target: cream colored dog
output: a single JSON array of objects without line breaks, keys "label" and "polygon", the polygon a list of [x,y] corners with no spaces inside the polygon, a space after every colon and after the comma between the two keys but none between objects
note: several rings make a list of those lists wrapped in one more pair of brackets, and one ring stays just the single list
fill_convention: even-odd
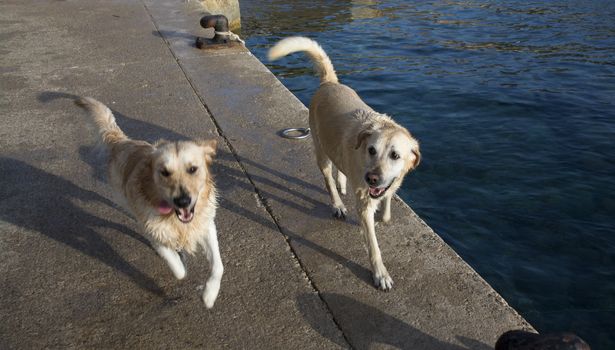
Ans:
[{"label": "cream colored dog", "polygon": [[313,97],[309,109],[309,122],[314,144],[318,166],[323,174],[332,203],[334,215],[339,218],[345,218],[347,211],[338,193],[333,175],[333,164],[338,170],[338,181],[341,193],[345,195],[347,178],[356,197],[357,209],[368,246],[370,259],[372,266],[374,284],[382,290],[392,289],[393,281],[383,263],[375,232],[374,214],[383,201],[382,221],[389,222],[391,215],[390,206],[392,197],[401,184],[405,174],[416,167],[420,161],[419,144],[406,129],[394,122],[390,117],[376,112],[363,102],[355,91],[339,82],[329,57],[315,41],[302,37],[291,37],[282,40],[269,50],[270,61],[295,52],[304,51],[312,59],[320,76],[320,86]]},{"label": "cream colored dog", "polygon": [[109,181],[115,191],[120,202],[130,210],[140,224],[160,256],[165,259],[175,277],[182,280],[187,273],[178,252],[182,250],[192,254],[202,245],[211,266],[211,272],[202,297],[207,309],[213,306],[219,291],[223,268],[218,245],[216,227],[214,221],[217,206],[216,191],[211,173],[209,168],[215,154],[216,140],[190,142],[186,141],[174,142],[160,141],[153,145],[146,142],[129,139],[118,126],[110,109],[95,99],[82,97],[74,102],[91,113],[99,131],[101,141],[105,144],[109,154],[108,165],[108,173]]}]

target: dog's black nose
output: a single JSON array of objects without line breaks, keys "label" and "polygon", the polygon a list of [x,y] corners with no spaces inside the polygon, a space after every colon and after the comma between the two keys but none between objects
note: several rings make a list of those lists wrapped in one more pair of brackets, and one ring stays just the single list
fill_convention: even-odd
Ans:
[{"label": "dog's black nose", "polygon": [[183,194],[178,197],[174,198],[173,201],[176,206],[180,208],[185,208],[189,206],[191,202],[191,197],[185,194]]},{"label": "dog's black nose", "polygon": [[374,186],[378,184],[380,180],[380,176],[377,174],[368,172],[365,176],[365,180],[370,186]]}]

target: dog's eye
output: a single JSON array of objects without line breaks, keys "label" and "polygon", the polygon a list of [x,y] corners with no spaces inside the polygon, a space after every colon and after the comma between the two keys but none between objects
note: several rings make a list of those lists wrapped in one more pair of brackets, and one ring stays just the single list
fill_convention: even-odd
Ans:
[{"label": "dog's eye", "polygon": [[371,155],[375,155],[376,153],[376,149],[372,146],[371,145],[368,149],[369,154]]},{"label": "dog's eye", "polygon": [[400,158],[400,155],[396,152],[394,151],[390,153],[390,158],[394,160],[396,160]]},{"label": "dog's eye", "polygon": [[190,174],[194,174],[198,169],[199,168],[195,166],[191,166],[188,170],[189,175]]},{"label": "dog's eye", "polygon": [[171,175],[171,174],[168,170],[164,169],[163,169],[161,170],[160,171],[160,175],[164,177],[167,177]]}]

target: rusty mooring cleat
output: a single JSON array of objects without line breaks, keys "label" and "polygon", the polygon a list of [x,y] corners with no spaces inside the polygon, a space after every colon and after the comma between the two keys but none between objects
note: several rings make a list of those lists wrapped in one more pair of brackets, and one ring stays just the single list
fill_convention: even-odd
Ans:
[{"label": "rusty mooring cleat", "polygon": [[243,44],[243,41],[234,33],[230,32],[228,24],[228,19],[223,15],[206,15],[200,21],[200,23],[203,28],[214,28],[214,37],[210,39],[199,37],[196,40],[196,45],[199,49],[228,47]]},{"label": "rusty mooring cleat", "polygon": [[500,336],[495,345],[495,350],[590,350],[589,345],[579,337],[571,333],[564,333],[538,334],[520,330],[514,330],[506,332]]}]

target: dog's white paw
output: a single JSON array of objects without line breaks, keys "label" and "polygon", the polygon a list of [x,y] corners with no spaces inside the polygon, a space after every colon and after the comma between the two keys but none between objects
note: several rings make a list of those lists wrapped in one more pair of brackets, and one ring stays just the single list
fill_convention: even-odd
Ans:
[{"label": "dog's white paw", "polygon": [[187,273],[185,268],[183,265],[179,265],[172,268],[172,271],[175,277],[179,280],[181,280],[185,278]]},{"label": "dog's white paw", "polygon": [[186,270],[181,258],[178,253],[171,249],[161,245],[156,248],[159,255],[166,261],[174,276],[179,280],[183,279],[186,275]]},{"label": "dog's white paw", "polygon": [[217,298],[219,292],[220,286],[220,281],[208,281],[202,296],[206,308],[211,309],[213,306]]},{"label": "dog's white paw", "polygon": [[391,219],[391,214],[389,213],[388,215],[384,214],[383,215],[381,219],[382,222],[384,223],[388,223]]},{"label": "dog's white paw", "polygon": [[347,209],[343,206],[339,207],[333,207],[333,215],[335,218],[345,220],[347,215]]},{"label": "dog's white paw", "polygon": [[374,285],[378,288],[384,291],[388,291],[392,289],[393,285],[393,281],[392,279],[386,270],[384,272],[376,273],[373,274]]}]

